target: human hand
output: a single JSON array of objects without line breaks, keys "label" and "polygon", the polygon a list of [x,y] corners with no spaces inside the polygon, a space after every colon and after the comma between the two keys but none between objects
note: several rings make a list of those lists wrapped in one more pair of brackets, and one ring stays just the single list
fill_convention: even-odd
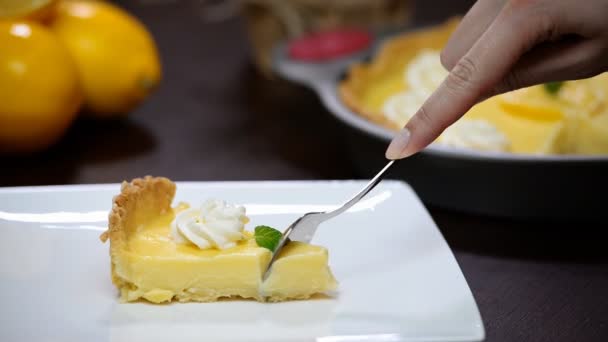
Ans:
[{"label": "human hand", "polygon": [[393,140],[386,152],[387,159],[400,159],[416,153],[431,143],[449,126],[465,114],[473,105],[491,96],[528,86],[549,82],[587,78],[608,70],[608,0],[478,0],[467,14],[451,37],[441,54],[441,61],[444,67],[450,71],[449,75]]}]

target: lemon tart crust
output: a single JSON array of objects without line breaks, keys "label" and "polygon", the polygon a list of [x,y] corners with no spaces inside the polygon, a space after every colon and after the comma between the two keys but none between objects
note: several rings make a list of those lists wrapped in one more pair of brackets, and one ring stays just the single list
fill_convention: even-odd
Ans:
[{"label": "lemon tart crust", "polygon": [[401,129],[402,127],[389,120],[383,115],[379,104],[374,105],[369,103],[370,94],[370,88],[377,92],[377,87],[385,83],[387,79],[395,81],[388,85],[386,89],[379,90],[383,98],[403,90],[402,73],[406,66],[416,55],[421,49],[428,48],[441,50],[460,21],[460,18],[454,17],[442,24],[428,29],[423,29],[392,38],[383,44],[379,52],[370,63],[355,63],[349,68],[346,78],[340,83],[338,91],[343,103],[352,111],[368,120],[393,130]]},{"label": "lemon tart crust", "polygon": [[128,236],[134,234],[138,226],[146,224],[152,219],[172,211],[171,204],[176,191],[176,185],[167,178],[147,176],[143,178],[137,178],[129,182],[123,181],[121,185],[121,192],[113,198],[112,208],[108,218],[108,230],[100,235],[101,242],[110,241],[111,274],[113,282],[121,292],[121,300],[127,300],[125,289],[134,287],[132,283],[117,272],[126,261],[125,254],[128,250]]}]

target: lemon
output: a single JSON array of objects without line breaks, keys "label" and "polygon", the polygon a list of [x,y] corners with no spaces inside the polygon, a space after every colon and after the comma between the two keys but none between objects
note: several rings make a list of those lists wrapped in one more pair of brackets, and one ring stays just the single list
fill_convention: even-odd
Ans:
[{"label": "lemon", "polygon": [[82,99],[76,68],[68,52],[58,39],[46,28],[37,23],[22,21],[5,21],[0,23],[0,113],[0,152],[30,152],[42,150],[58,140],[74,120]]},{"label": "lemon", "polygon": [[161,76],[161,68],[158,53],[152,36],[138,20],[117,6],[103,2],[74,0],[76,1],[60,1],[57,7],[57,12],[51,24],[51,28],[66,46],[76,62],[85,95],[85,105],[90,113],[98,117],[112,117],[126,114],[146,98],[159,83]]},{"label": "lemon", "polygon": [[27,19],[44,21],[50,19],[52,16],[56,0],[0,0],[0,19]]},{"label": "lemon", "polygon": [[497,100],[505,111],[512,115],[522,117],[530,120],[545,121],[561,121],[565,116],[565,106],[557,97],[547,92],[543,86],[535,86],[521,89],[498,96]]}]

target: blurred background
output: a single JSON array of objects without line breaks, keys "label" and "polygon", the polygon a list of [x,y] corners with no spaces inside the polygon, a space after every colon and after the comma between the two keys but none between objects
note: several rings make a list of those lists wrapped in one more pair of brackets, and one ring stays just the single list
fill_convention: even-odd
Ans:
[{"label": "blurred background", "polygon": [[[335,119],[312,89],[287,81],[272,72],[270,48],[277,42],[300,37],[316,31],[348,26],[383,34],[443,22],[449,17],[465,13],[474,0],[127,0],[120,1],[50,0],[0,0],[0,186],[96,183],[113,183],[146,175],[165,176],[177,181],[320,179],[369,178],[383,158],[384,141],[352,138],[353,129]],[[588,222],[590,212],[603,220],[606,204],[588,193],[606,194],[608,163],[574,164],[521,163],[516,166],[496,160],[469,164],[420,156],[405,164],[403,175],[419,177],[415,189],[428,204],[431,213],[454,252],[478,302],[490,341],[545,341],[606,340],[606,297],[608,255],[605,223]],[[504,214],[537,211],[545,213],[573,215],[577,221],[546,220],[520,221],[504,218]],[[446,199],[468,211],[502,208],[503,218],[446,210],[428,200]]]},{"label": "blurred background", "polygon": [[439,22],[455,14],[463,14],[474,1],[456,0],[413,1],[409,0],[343,1],[292,0],[288,1],[258,0],[133,0],[127,1],[1,0],[0,8],[0,186],[113,182],[148,174],[167,176],[177,180],[360,178],[344,152],[343,127],[334,120],[312,91],[276,77],[270,69],[270,50],[278,42],[320,30],[344,27],[368,28],[374,32],[387,32]]}]

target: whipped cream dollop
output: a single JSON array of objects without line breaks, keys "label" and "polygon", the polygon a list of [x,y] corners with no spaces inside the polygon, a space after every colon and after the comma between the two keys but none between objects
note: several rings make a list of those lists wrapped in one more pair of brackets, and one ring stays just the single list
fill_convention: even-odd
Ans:
[{"label": "whipped cream dollop", "polygon": [[243,231],[245,224],[249,221],[244,207],[232,205],[220,200],[207,200],[198,208],[193,208],[187,209],[177,214],[171,225],[171,235],[175,242],[179,244],[187,244],[191,243],[202,249],[214,248],[223,249],[234,247],[239,240],[243,239]]},{"label": "whipped cream dollop", "polygon": [[404,126],[422,105],[425,99],[423,99],[412,92],[402,92],[391,96],[384,102],[382,110],[385,117],[391,122],[400,127]]},{"label": "whipped cream dollop", "polygon": [[494,152],[508,151],[510,147],[510,140],[492,124],[486,120],[474,119],[461,119],[445,130],[439,138],[437,142],[444,145],[452,146],[462,148],[470,148],[485,151],[496,151]]},{"label": "whipped cream dollop", "polygon": [[439,86],[443,80],[447,77],[448,73],[441,64],[439,51],[434,50],[424,49],[419,52],[406,67],[403,76],[408,89],[399,93],[393,95],[384,102],[382,110],[385,117],[390,121],[401,127],[406,124],[409,120],[423,104],[426,100]]},{"label": "whipped cream dollop", "polygon": [[557,95],[560,98],[568,102],[571,106],[575,108],[572,112],[576,116],[582,116],[587,115],[591,117],[605,112],[608,107],[608,101],[605,89],[601,84],[606,82],[602,78],[607,79],[608,75],[601,74],[592,78],[584,80],[580,80],[575,82],[566,82]]},{"label": "whipped cream dollop", "polygon": [[417,92],[425,97],[427,97],[439,87],[439,86],[448,75],[448,71],[442,66],[440,59],[440,52],[436,50],[422,49],[416,56],[407,66],[404,75],[405,80],[413,92]]}]

